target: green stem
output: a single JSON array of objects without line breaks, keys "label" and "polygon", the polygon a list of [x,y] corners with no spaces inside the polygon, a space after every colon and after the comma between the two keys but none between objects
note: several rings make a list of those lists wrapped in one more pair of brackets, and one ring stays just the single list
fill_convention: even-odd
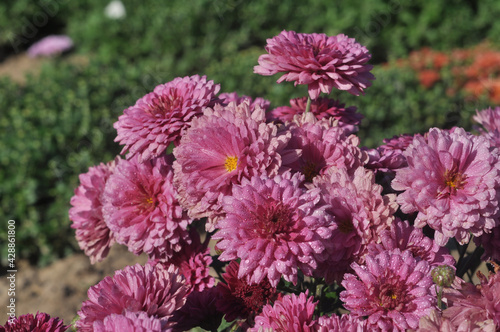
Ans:
[{"label": "green stem", "polygon": [[306,107],[305,113],[308,113],[310,111],[311,103],[311,98],[312,97],[308,96]]}]

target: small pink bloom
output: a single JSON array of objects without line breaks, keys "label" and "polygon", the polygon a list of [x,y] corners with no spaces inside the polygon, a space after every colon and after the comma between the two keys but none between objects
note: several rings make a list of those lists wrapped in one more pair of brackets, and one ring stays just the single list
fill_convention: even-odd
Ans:
[{"label": "small pink bloom", "polygon": [[32,45],[27,52],[30,57],[49,56],[59,55],[73,48],[73,42],[71,38],[67,36],[63,35],[52,35],[45,37]]}]

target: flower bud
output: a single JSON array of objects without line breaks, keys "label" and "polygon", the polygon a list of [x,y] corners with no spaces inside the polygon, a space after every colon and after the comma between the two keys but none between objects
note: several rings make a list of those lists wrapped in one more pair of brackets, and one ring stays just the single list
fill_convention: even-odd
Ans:
[{"label": "flower bud", "polygon": [[455,277],[455,272],[453,268],[447,265],[442,265],[434,268],[431,272],[432,278],[433,278],[433,282],[439,286],[445,287],[449,287],[453,282]]}]

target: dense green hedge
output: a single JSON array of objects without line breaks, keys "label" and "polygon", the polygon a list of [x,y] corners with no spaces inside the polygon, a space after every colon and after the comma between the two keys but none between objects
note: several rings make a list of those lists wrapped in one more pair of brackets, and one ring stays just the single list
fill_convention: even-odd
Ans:
[{"label": "dense green hedge", "polygon": [[[304,32],[345,33],[365,44],[373,54],[373,63],[380,63],[388,59],[407,55],[410,50],[425,46],[440,49],[472,45],[486,38],[498,44],[500,32],[500,2],[487,0],[481,2],[452,0],[442,2],[391,0],[337,2],[318,0],[300,2],[293,0],[193,0],[188,2],[179,0],[151,0],[146,3],[136,0],[124,0],[128,16],[121,20],[110,20],[102,14],[106,3],[100,0],[78,1],[56,0],[10,0],[0,3],[0,50],[12,50],[13,41],[25,48],[38,38],[49,33],[66,33],[72,37],[76,46],[75,52],[90,58],[90,64],[82,66],[70,65],[66,59],[51,59],[39,77],[32,77],[22,86],[4,79],[0,81],[0,107],[2,114],[0,121],[0,216],[1,220],[16,219],[18,255],[42,264],[76,249],[67,214],[69,200],[78,182],[78,174],[87,171],[88,167],[111,159],[119,150],[112,125],[122,111],[158,84],[167,82],[177,76],[204,74],[222,85],[222,91],[263,97],[271,100],[273,107],[287,103],[290,98],[305,95],[305,87],[294,88],[292,83],[275,85],[276,77],[263,77],[252,73],[258,57],[264,51],[265,41],[284,29]],[[421,88],[410,70],[377,68],[373,71],[377,79],[364,96],[356,97],[341,92],[335,95],[349,105],[356,105],[366,117],[360,131],[364,144],[375,147],[383,138],[404,132],[421,132],[432,126],[465,125],[475,109],[487,104],[465,105],[461,96],[447,97],[445,82],[428,91]],[[38,31],[35,37],[26,35],[27,26],[34,23]],[[48,16],[46,24],[37,24],[44,13]],[[0,228],[0,239],[5,236],[6,228]],[[5,265],[5,247],[1,260]]]}]

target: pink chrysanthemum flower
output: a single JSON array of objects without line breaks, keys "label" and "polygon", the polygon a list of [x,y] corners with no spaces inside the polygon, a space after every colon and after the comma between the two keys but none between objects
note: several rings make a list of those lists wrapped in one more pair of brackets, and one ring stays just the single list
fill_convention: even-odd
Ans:
[{"label": "pink chrysanthemum flower", "polygon": [[230,93],[221,93],[218,97],[220,103],[226,106],[232,102],[236,102],[238,105],[244,102],[248,102],[251,110],[253,111],[257,105],[261,108],[266,111],[270,105],[270,101],[267,100],[260,97],[254,99],[251,97],[243,95],[244,96],[240,96],[235,92]]},{"label": "pink chrysanthemum flower", "polygon": [[484,261],[493,260],[500,263],[500,226],[497,226],[492,229],[491,233],[484,233],[478,237],[474,237],[474,241],[477,246],[482,246],[484,250],[481,260]]},{"label": "pink chrysanthemum flower", "polygon": [[188,225],[191,221],[175,197],[175,191],[172,181],[174,175],[171,167],[172,157],[161,157],[139,164],[136,158],[129,160],[120,160],[113,173],[107,181],[103,195],[103,215],[107,225],[114,233],[117,242],[126,245],[133,254],[147,253],[151,258],[164,259],[172,256],[174,252],[180,251],[184,242],[189,242]]},{"label": "pink chrysanthemum flower", "polygon": [[189,232],[190,243],[185,243],[179,252],[174,253],[172,257],[165,262],[174,265],[179,268],[181,274],[184,276],[186,285],[189,289],[189,293],[195,291],[200,292],[207,288],[211,288],[215,283],[215,279],[210,274],[210,265],[212,262],[212,258],[210,255],[210,248],[208,248],[208,237],[202,245],[199,232],[193,227]]},{"label": "pink chrysanthemum flower", "polygon": [[[338,121],[338,125],[351,133],[355,131],[363,118],[361,114],[356,112],[357,108],[354,106],[346,107],[337,100],[320,97],[311,102],[310,111],[318,120],[332,118]],[[291,99],[290,102],[290,106],[282,106],[274,109],[266,114],[268,120],[273,121],[291,122],[295,115],[305,113],[307,102],[307,97],[306,97]]]},{"label": "pink chrysanthemum flower", "polygon": [[92,264],[103,260],[109,252],[110,247],[115,243],[113,234],[106,224],[102,212],[102,194],[104,190],[106,182],[113,171],[119,158],[106,164],[101,163],[99,166],[90,167],[88,172],[79,175],[80,184],[75,190],[75,195],[71,198],[70,203],[72,206],[69,210],[69,217],[72,222],[71,227],[76,230],[76,238],[80,247],[90,259]]},{"label": "pink chrysanthemum flower", "polygon": [[163,329],[172,325],[169,321],[173,313],[185,304],[187,289],[181,276],[173,265],[167,268],[160,264],[142,266],[137,264],[133,266],[128,266],[121,270],[116,271],[113,277],[106,277],[100,282],[88,290],[88,300],[84,301],[78,314],[80,318],[76,323],[77,331],[92,331],[93,326],[96,321],[102,321],[111,314],[122,314],[127,311],[136,313],[143,311],[150,317],[154,317],[160,320]]},{"label": "pink chrysanthemum flower", "polygon": [[405,214],[419,211],[414,226],[421,228],[427,224],[435,230],[435,240],[439,245],[444,246],[450,238],[455,237],[459,243],[463,244],[469,241],[470,235],[479,236],[485,232],[490,232],[498,223],[498,201],[500,197],[499,171],[500,165],[497,152],[491,145],[488,139],[471,135],[459,128],[449,131],[434,128],[429,131],[427,141],[422,137],[415,137],[412,143],[404,153],[408,162],[408,167],[397,170],[392,186],[395,190],[402,191],[397,200]]},{"label": "pink chrysanthemum flower", "polygon": [[479,130],[484,133],[485,129],[488,132],[500,131],[500,107],[490,108],[479,111],[476,111],[476,115],[473,116],[473,120],[480,124],[484,129],[484,131],[481,127]]},{"label": "pink chrysanthemum flower", "polygon": [[317,331],[317,322],[313,319],[313,315],[316,304],[312,297],[308,297],[308,292],[302,293],[298,296],[294,294],[286,295],[280,300],[276,300],[272,306],[268,304],[264,306],[262,313],[255,318],[255,326],[248,330],[252,332],[272,331],[295,332],[310,332]]},{"label": "pink chrysanthemum flower", "polygon": [[104,320],[98,320],[93,322],[93,332],[123,332],[127,331],[142,332],[163,332],[167,330],[162,328],[162,323],[160,319],[153,316],[149,316],[145,311],[135,312],[126,311],[122,314],[111,314],[105,317]]},{"label": "pink chrysanthemum flower", "polygon": [[218,287],[204,289],[202,292],[193,292],[188,295],[185,305],[174,313],[171,321],[176,323],[173,327],[174,332],[188,331],[196,327],[200,327],[205,330],[210,331],[217,331],[221,323],[223,317],[223,313],[217,310],[216,303],[221,296]]},{"label": "pink chrysanthemum flower", "polygon": [[380,243],[373,243],[368,245],[368,250],[371,255],[376,255],[381,252],[398,248],[402,251],[409,250],[416,259],[422,259],[428,261],[431,267],[446,265],[454,267],[455,259],[450,254],[448,248],[440,246],[432,239],[424,235],[422,229],[410,226],[408,221],[402,221],[397,219],[390,228],[381,232],[380,237]]},{"label": "pink chrysanthemum flower", "polygon": [[281,277],[290,282],[297,283],[298,268],[306,275],[311,276],[318,263],[326,259],[325,247],[330,245],[332,217],[325,212],[326,207],[319,203],[320,197],[319,189],[303,190],[300,185],[304,178],[298,174],[292,176],[288,173],[270,178],[255,176],[248,180],[244,179],[241,185],[234,185],[232,196],[223,197],[223,207],[226,217],[218,222],[220,230],[212,237],[221,241],[217,243],[217,248],[223,251],[218,259],[225,261],[241,259],[238,278],[246,277],[249,283],[259,283],[267,276],[272,286],[276,287]]},{"label": "pink chrysanthemum flower", "polygon": [[345,90],[354,95],[358,95],[371,85],[371,81],[375,78],[370,72],[372,66],[367,64],[371,56],[367,49],[358,43],[354,39],[342,34],[335,36],[328,36],[324,34],[311,34],[297,33],[293,31],[282,31],[279,35],[267,40],[266,50],[269,54],[261,55],[258,60],[259,65],[254,67],[254,73],[269,76],[280,72],[285,74],[278,79],[278,83],[285,81],[294,81],[295,85],[302,84],[308,85],[309,96],[313,99],[317,99],[321,92],[329,94],[333,88]]},{"label": "pink chrysanthemum flower", "polygon": [[213,231],[220,213],[222,197],[230,195],[232,186],[241,182],[243,178],[249,178],[255,174],[264,174],[271,177],[276,175],[280,169],[283,158],[289,158],[290,154],[285,154],[285,147],[292,134],[284,131],[278,133],[277,127],[273,124],[266,124],[264,110],[258,106],[252,112],[247,101],[238,105],[234,102],[226,106],[216,105],[214,109],[206,108],[203,116],[193,120],[191,126],[182,137],[180,145],[175,148],[173,152],[176,158],[173,166],[175,171],[174,182],[178,191],[180,203],[188,210],[188,214],[193,218],[210,217],[206,227],[208,231]]},{"label": "pink chrysanthemum flower", "polygon": [[330,316],[323,316],[319,317],[318,321],[318,325],[317,332],[363,332],[368,330],[366,326],[367,321],[362,318],[353,316],[349,314],[344,314],[341,316],[334,315]]},{"label": "pink chrysanthemum flower", "polygon": [[458,330],[452,325],[450,320],[446,318],[442,317],[441,313],[436,310],[432,310],[429,316],[425,316],[420,318],[418,329],[415,331],[420,332],[473,332],[467,329],[462,330],[458,329]]},{"label": "pink chrysanthemum flower", "polygon": [[416,260],[409,251],[401,252],[398,248],[391,251],[385,251],[375,256],[366,255],[366,265],[359,265],[353,262],[352,267],[356,274],[346,274],[342,283],[346,290],[340,293],[340,298],[344,303],[344,307],[356,316],[368,316],[367,322],[369,330],[375,329],[385,331],[403,331],[417,328],[421,317],[428,315],[431,309],[435,309],[436,299],[431,293],[433,284],[431,276],[429,263],[424,260]]},{"label": "pink chrysanthemum flower", "polygon": [[314,186],[321,190],[322,199],[328,207],[326,212],[334,217],[334,229],[330,238],[331,245],[327,247],[328,259],[319,264],[314,276],[325,278],[326,282],[341,281],[345,272],[350,271],[350,264],[355,261],[359,263],[364,262],[364,257],[368,252],[367,246],[371,243],[377,242],[382,231],[390,227],[394,219],[393,215],[396,211],[398,206],[395,202],[395,194],[381,195],[383,187],[375,183],[374,173],[362,167],[358,167],[353,175],[349,175],[345,169],[332,169],[326,174],[315,179]]},{"label": "pink chrysanthemum flower", "polygon": [[267,278],[265,278],[258,283],[250,284],[244,279],[238,278],[239,263],[232,260],[226,268],[226,271],[223,275],[224,281],[217,284],[219,296],[216,303],[217,310],[225,314],[225,320],[229,322],[238,318],[245,319],[251,319],[262,311],[263,306],[275,300],[278,294],[276,288],[272,287]]},{"label": "pink chrysanthemum flower", "polygon": [[290,126],[290,131],[292,135],[287,148],[291,150],[297,149],[302,151],[299,158],[290,163],[285,162],[284,165],[293,171],[302,173],[305,177],[306,182],[312,182],[316,176],[324,174],[329,168],[333,167],[345,169],[350,173],[366,162],[366,155],[358,148],[359,142],[359,138],[354,135],[346,135],[344,130],[339,127],[331,127],[327,121],[317,121],[312,114],[306,114],[301,118],[297,117],[295,121]]},{"label": "pink chrysanthemum flower", "polygon": [[51,318],[47,313],[37,312],[35,315],[31,314],[22,315],[13,319],[8,319],[4,326],[0,326],[0,332],[61,332],[65,331],[70,327],[63,324],[63,321],[58,318]]},{"label": "pink chrysanthemum flower", "polygon": [[31,45],[27,52],[30,57],[35,57],[44,56],[48,57],[52,56],[59,55],[73,48],[73,42],[71,38],[65,35],[50,35],[46,37]]},{"label": "pink chrysanthemum flower", "polygon": [[448,307],[443,312],[443,317],[450,319],[453,326],[456,328],[464,326],[468,328],[466,331],[478,330],[485,331],[498,331],[500,328],[500,275],[498,272],[500,268],[497,264],[495,268],[495,273],[490,272],[489,279],[478,271],[478,276],[480,279],[480,285],[475,286],[470,283],[461,282],[457,290],[448,291],[444,293],[444,299],[446,299]]},{"label": "pink chrysanthemum flower", "polygon": [[124,146],[122,154],[128,151],[127,160],[137,155],[139,163],[160,156],[171,143],[178,143],[183,132],[189,125],[192,119],[201,115],[204,107],[212,106],[220,87],[212,81],[207,81],[206,76],[195,75],[190,77],[176,78],[172,81],[158,86],[150,93],[138,100],[135,105],[124,110],[124,114],[120,116],[114,126],[118,134],[115,141]]}]

